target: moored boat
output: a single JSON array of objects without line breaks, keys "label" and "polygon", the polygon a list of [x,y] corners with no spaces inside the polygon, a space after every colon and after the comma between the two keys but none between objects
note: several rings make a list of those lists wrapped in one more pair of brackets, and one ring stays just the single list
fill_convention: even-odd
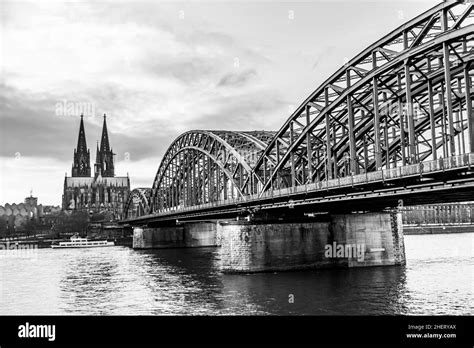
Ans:
[{"label": "moored boat", "polygon": [[90,241],[86,238],[81,238],[77,236],[72,236],[74,237],[71,237],[69,242],[60,242],[57,244],[52,244],[51,247],[55,249],[60,248],[80,248],[101,247],[113,246],[116,244],[112,241],[102,240],[96,240]]}]

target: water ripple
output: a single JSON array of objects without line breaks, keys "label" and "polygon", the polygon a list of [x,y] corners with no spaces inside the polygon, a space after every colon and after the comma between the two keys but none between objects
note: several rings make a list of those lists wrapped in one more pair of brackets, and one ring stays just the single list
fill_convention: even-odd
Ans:
[{"label": "water ripple", "polygon": [[[214,248],[176,249],[145,251],[135,251],[125,247],[67,250],[40,249],[34,259],[12,255],[0,256],[0,314],[129,315],[252,315],[285,314],[295,315],[424,314],[473,314],[474,262],[474,233],[465,234],[405,236],[407,265],[402,267],[384,267],[234,275],[221,274],[218,269],[218,250]],[[289,303],[290,294],[294,299],[294,303]]]}]

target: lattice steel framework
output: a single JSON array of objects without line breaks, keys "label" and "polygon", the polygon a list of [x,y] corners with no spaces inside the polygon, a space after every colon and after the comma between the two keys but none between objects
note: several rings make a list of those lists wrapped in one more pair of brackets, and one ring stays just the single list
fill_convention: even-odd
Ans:
[{"label": "lattice steel framework", "polygon": [[233,198],[241,197],[250,193],[251,189],[257,186],[252,169],[275,133],[263,131],[244,132],[226,131],[207,131],[197,130],[187,132],[178,137],[170,146],[161,162],[153,184],[151,200],[152,211],[157,212]]},{"label": "lattice steel framework", "polygon": [[459,1],[447,1],[436,6],[398,28],[364,50],[348,62],[316,89],[295,111],[277,132],[191,131],[183,134],[172,143],[161,162],[151,190],[150,214],[207,203],[264,193],[269,190],[291,187],[352,175],[417,163],[427,160],[474,152],[474,127],[472,79],[474,68],[474,16],[472,3]]},{"label": "lattice steel framework", "polygon": [[474,152],[474,121],[472,112],[473,36],[473,23],[472,4],[467,2],[447,1],[431,9],[382,38],[349,61],[311,94],[295,111],[274,137],[254,168],[256,182],[263,182],[253,193],[262,193],[268,190],[300,185],[317,181],[420,162],[430,157],[434,159],[462,153]]},{"label": "lattice steel framework", "polygon": [[146,215],[150,213],[150,200],[151,188],[137,188],[132,190],[125,205],[124,209],[125,219],[135,218],[141,216]]}]

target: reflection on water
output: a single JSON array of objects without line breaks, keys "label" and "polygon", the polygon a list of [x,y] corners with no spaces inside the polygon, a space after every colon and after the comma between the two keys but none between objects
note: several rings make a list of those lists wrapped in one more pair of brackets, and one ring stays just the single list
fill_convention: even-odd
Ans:
[{"label": "reflection on water", "polygon": [[403,267],[387,267],[230,275],[221,274],[217,268],[219,254],[216,248],[176,249],[136,251],[124,247],[66,250],[39,249],[35,258],[16,257],[12,254],[0,257],[0,314],[106,314],[137,315],[148,314],[170,315],[295,314],[338,315],[381,314],[473,314],[474,234],[405,236],[407,265]]}]

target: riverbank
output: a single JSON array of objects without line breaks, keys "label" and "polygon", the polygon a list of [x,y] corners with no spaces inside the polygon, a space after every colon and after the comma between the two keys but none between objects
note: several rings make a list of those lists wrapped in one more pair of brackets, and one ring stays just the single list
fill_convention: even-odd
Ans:
[{"label": "riverbank", "polygon": [[[8,249],[13,246],[21,248],[23,247],[43,249],[44,248],[50,248],[52,243],[70,241],[69,239],[59,238],[48,239],[36,238],[24,238],[26,239],[4,240],[0,240],[0,249]],[[114,241],[116,246],[123,246],[132,247],[133,241],[133,237],[122,237],[118,238],[112,239],[107,238],[108,241]],[[90,238],[91,241],[100,239],[94,238]]]},{"label": "riverbank", "polygon": [[0,241],[0,249],[9,250],[7,249],[16,248],[22,249],[25,248],[31,249],[38,248],[50,248],[53,241],[56,241],[54,240],[23,239],[25,240],[4,240]]},{"label": "riverbank", "polygon": [[474,232],[474,224],[455,224],[451,225],[403,225],[403,233],[406,235],[434,234],[440,234],[463,233],[470,233]]}]

